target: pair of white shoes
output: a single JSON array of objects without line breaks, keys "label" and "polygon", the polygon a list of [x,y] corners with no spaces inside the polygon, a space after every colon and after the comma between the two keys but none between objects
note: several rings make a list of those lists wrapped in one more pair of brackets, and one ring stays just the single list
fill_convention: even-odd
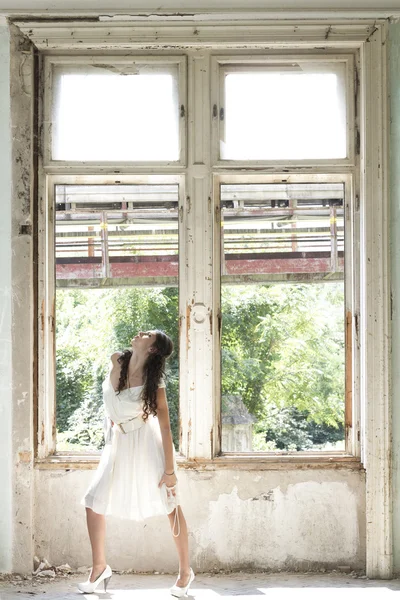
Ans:
[{"label": "pair of white shoes", "polygon": [[[89,594],[89,593],[93,593],[101,582],[104,582],[104,590],[106,593],[109,580],[111,579],[112,573],[111,569],[108,564],[105,569],[97,578],[94,582],[90,582],[91,570],[87,581],[83,583],[78,583],[78,588],[81,592]],[[188,583],[185,587],[180,587],[175,584],[175,585],[170,588],[170,592],[172,596],[179,598],[186,596],[191,584],[195,577],[192,567],[190,570],[190,575]]]}]

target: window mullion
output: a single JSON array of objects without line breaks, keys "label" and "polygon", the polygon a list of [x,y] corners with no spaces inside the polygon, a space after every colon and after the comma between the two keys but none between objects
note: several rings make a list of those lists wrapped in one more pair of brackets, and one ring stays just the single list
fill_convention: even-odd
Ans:
[{"label": "window mullion", "polygon": [[212,327],[213,318],[212,295],[212,238],[211,183],[209,153],[210,139],[209,80],[209,57],[207,53],[191,53],[189,57],[189,146],[188,150],[189,164],[187,175],[187,192],[183,209],[184,220],[181,250],[184,254],[184,267],[180,293],[181,299],[181,356],[185,358],[182,364],[181,411],[181,451],[189,458],[212,458],[215,438],[213,395],[213,350]]}]

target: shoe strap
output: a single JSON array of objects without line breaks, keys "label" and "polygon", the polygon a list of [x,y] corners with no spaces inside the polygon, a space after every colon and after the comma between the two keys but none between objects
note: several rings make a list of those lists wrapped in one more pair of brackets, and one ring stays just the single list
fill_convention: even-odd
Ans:
[{"label": "shoe strap", "polygon": [[[174,496],[175,500],[175,508],[174,523],[172,531],[173,535],[175,538],[179,537],[181,530],[180,526],[179,511],[176,496]],[[178,531],[179,532],[175,534],[175,530],[177,526]]]}]

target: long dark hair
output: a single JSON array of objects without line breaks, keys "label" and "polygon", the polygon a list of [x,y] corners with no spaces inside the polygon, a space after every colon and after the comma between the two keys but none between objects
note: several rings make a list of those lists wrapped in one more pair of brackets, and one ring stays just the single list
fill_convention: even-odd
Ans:
[{"label": "long dark hair", "polygon": [[[156,396],[158,387],[165,374],[165,365],[166,359],[173,353],[173,344],[170,338],[162,331],[156,329],[156,338],[152,346],[155,350],[149,354],[144,365],[143,369],[144,387],[143,385],[142,395],[144,410],[143,420],[147,420],[150,414],[156,416],[157,412]],[[129,363],[132,355],[132,351],[127,349],[118,357],[118,362],[121,366],[121,369],[117,394],[126,388]]]}]

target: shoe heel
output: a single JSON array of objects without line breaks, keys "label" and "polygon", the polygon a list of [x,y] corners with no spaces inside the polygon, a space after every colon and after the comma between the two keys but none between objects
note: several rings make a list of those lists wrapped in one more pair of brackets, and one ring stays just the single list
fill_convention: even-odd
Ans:
[{"label": "shoe heel", "polygon": [[190,577],[189,582],[185,590],[185,595],[187,595],[190,587],[195,577],[194,573],[191,567],[191,573]]},{"label": "shoe heel", "polygon": [[195,575],[191,567],[190,572],[190,576],[189,581],[186,587],[179,587],[175,584],[170,590],[171,595],[177,598],[180,598],[187,597],[188,593],[189,590],[192,583],[195,578]]},{"label": "shoe heel", "polygon": [[111,578],[111,576],[109,577],[104,579],[104,590],[106,593],[108,585],[108,584]]}]

